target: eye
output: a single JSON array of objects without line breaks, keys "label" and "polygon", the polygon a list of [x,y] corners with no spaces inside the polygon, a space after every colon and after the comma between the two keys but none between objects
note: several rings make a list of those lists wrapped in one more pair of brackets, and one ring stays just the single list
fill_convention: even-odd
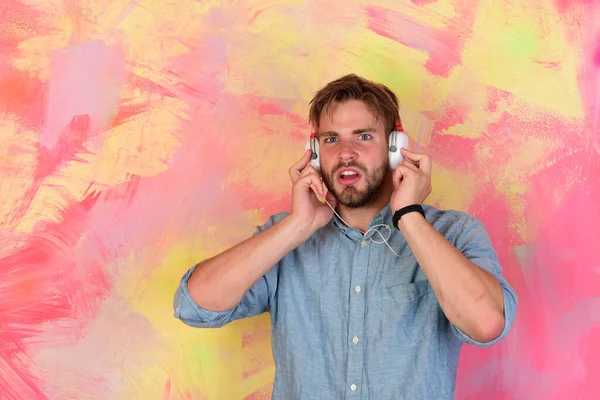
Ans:
[{"label": "eye", "polygon": [[324,140],[325,143],[333,143],[333,141],[337,140],[337,138],[332,136],[328,137],[327,136]]},{"label": "eye", "polygon": [[366,134],[363,134],[359,135],[360,140],[369,140],[371,137],[371,135],[364,133]]}]

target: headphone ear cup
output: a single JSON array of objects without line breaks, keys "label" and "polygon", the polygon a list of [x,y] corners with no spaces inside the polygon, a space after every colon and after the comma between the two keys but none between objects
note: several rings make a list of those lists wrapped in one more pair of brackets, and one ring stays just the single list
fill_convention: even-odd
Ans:
[{"label": "headphone ear cup", "polygon": [[394,170],[403,162],[403,157],[401,153],[401,148],[408,149],[409,139],[407,135],[403,132],[399,131],[394,131],[390,134],[389,141],[389,150],[388,154],[389,164],[390,169]]},{"label": "headphone ear cup", "polygon": [[319,144],[318,140],[314,139],[312,139],[305,145],[305,150],[311,150],[311,160],[310,162],[312,166],[316,169],[319,174],[320,172],[320,161],[319,148]]}]

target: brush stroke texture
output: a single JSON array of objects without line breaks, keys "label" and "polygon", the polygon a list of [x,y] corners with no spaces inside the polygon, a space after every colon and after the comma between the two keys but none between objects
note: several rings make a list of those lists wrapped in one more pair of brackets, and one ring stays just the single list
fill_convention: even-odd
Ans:
[{"label": "brush stroke texture", "polygon": [[3,0],[0,18],[0,399],[270,399],[274,369],[271,355],[268,316],[239,322],[218,331],[200,331],[182,325],[172,318],[171,297],[183,272],[193,264],[245,239],[268,215],[291,208],[287,168],[300,157],[308,134],[307,105],[315,90],[328,80],[352,71],[386,83],[399,95],[404,126],[418,148],[431,154],[435,164],[430,204],[469,211],[483,220],[496,247],[506,276],[519,293],[520,307],[514,330],[502,343],[489,349],[463,348],[458,374],[457,399],[600,399],[600,269],[597,239],[600,235],[600,6],[596,1],[570,0],[501,2],[480,0],[340,1],[239,1],[233,2],[94,0],[86,2]]}]

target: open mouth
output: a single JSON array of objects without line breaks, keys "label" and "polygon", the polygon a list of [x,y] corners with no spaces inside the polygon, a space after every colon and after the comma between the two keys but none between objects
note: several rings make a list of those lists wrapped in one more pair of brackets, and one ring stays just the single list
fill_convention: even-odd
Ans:
[{"label": "open mouth", "polygon": [[350,185],[356,183],[360,179],[361,175],[356,169],[350,168],[342,168],[337,174],[338,181],[342,184],[345,185]]}]

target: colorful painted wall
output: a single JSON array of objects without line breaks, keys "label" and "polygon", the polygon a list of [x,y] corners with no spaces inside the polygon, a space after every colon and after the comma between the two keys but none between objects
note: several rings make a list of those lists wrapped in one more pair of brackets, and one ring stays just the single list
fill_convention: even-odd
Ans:
[{"label": "colorful painted wall", "polygon": [[599,399],[600,395],[600,1],[588,0],[452,0],[446,1],[272,0],[206,1],[184,0],[2,0],[0,7],[0,399],[267,399],[270,395],[274,373],[267,316],[241,321],[219,330],[198,330],[186,326],[172,316],[172,297],[181,275],[192,265],[243,240],[272,213],[290,208],[289,166],[301,156],[308,135],[307,104],[316,90],[330,80],[351,72],[388,84],[400,97],[404,125],[416,149],[429,152],[434,160],[434,191],[427,202],[439,207],[465,210],[481,218],[489,230],[509,281],[521,296],[518,320],[504,343],[488,349],[464,348],[460,363],[457,399]]}]

